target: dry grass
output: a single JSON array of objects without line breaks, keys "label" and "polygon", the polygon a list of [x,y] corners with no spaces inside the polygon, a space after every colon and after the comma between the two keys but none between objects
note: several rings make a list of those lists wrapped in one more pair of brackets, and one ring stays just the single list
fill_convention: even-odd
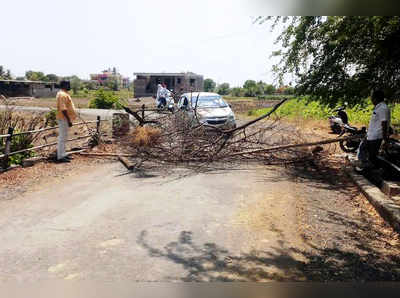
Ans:
[{"label": "dry grass", "polygon": [[155,145],[159,142],[161,134],[161,130],[156,128],[150,127],[136,127],[132,134],[132,144],[137,147],[150,147]]}]

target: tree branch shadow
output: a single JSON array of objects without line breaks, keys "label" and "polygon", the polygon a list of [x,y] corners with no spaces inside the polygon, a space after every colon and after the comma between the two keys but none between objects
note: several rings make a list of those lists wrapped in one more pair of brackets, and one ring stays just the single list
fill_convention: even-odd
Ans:
[{"label": "tree branch shadow", "polygon": [[[143,230],[138,238],[137,243],[148,251],[150,257],[165,259],[182,266],[186,273],[180,280],[187,282],[219,282],[248,281],[252,282],[267,281],[317,281],[321,282],[332,281],[387,281],[400,280],[400,272],[395,270],[399,263],[399,257],[394,257],[384,260],[374,257],[374,253],[363,255],[337,248],[321,248],[309,243],[312,252],[286,247],[283,240],[279,247],[273,247],[266,251],[255,250],[235,256],[223,247],[213,243],[196,244],[193,239],[193,234],[189,231],[182,231],[178,239],[160,248],[152,247],[148,241],[149,232]],[[175,279],[170,276],[165,279]]]}]

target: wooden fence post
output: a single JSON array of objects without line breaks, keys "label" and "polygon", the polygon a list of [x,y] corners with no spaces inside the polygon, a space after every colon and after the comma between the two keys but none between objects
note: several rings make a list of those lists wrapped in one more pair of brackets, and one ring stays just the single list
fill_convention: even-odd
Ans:
[{"label": "wooden fence post", "polygon": [[9,158],[11,144],[13,132],[15,130],[11,127],[9,127],[8,132],[9,136],[6,139],[4,155],[5,155],[3,159],[3,169],[7,169],[8,168]]},{"label": "wooden fence post", "polygon": [[100,129],[101,117],[99,116],[97,116],[96,131],[97,135],[100,136]]},{"label": "wooden fence post", "polygon": [[142,118],[144,122],[145,120],[145,104],[143,104],[142,107]]}]

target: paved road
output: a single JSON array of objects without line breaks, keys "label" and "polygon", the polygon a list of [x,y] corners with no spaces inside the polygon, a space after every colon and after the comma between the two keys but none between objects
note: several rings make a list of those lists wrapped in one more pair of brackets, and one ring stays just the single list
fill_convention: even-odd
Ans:
[{"label": "paved road", "polygon": [[354,195],[354,187],[349,186],[344,178],[330,171],[317,173],[314,169],[301,168],[293,172],[282,169],[248,165],[233,169],[194,174],[182,168],[169,171],[128,174],[120,163],[109,162],[78,169],[71,167],[71,174],[38,182],[33,190],[10,200],[0,200],[0,281],[77,280],[118,281],[228,281],[313,280],[317,281],[400,280],[398,267],[400,246],[397,236],[373,216],[363,200]]},{"label": "paved road", "polygon": [[301,240],[287,227],[296,226],[296,211],[294,198],[273,190],[272,183],[279,189],[285,188],[286,182],[266,182],[266,177],[274,173],[260,169],[242,169],[186,176],[187,170],[176,170],[165,177],[155,175],[139,178],[134,175],[124,175],[125,169],[118,163],[113,162],[98,166],[95,171],[83,173],[79,176],[66,177],[59,182],[49,185],[43,184],[39,190],[26,194],[21,198],[0,203],[0,280],[10,280],[31,281],[47,279],[135,280],[146,281],[194,280],[269,280],[269,274],[290,274],[295,261],[274,259],[276,265],[261,266],[266,273],[260,276],[253,272],[238,268],[230,269],[235,263],[249,263],[244,258],[249,257],[253,250],[263,249],[273,253],[291,243],[282,244],[283,234],[296,243]]}]

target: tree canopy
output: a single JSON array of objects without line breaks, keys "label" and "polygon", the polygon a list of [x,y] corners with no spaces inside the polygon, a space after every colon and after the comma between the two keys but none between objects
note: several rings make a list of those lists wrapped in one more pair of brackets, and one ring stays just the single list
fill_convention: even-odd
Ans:
[{"label": "tree canopy", "polygon": [[36,81],[46,81],[47,78],[43,72],[38,71],[34,71],[30,70],[31,71],[26,71],[25,76],[25,77],[27,80]]},{"label": "tree canopy", "polygon": [[212,79],[208,78],[204,80],[204,91],[207,92],[211,92],[215,91],[216,85],[216,84]]},{"label": "tree canopy", "polygon": [[399,98],[400,74],[400,16],[332,16],[328,17],[314,16],[298,17],[259,17],[257,22],[273,21],[273,27],[280,23],[284,23],[284,30],[277,39],[277,43],[281,43],[283,49],[273,54],[281,57],[280,63],[274,66],[274,70],[282,79],[285,74],[294,74],[297,78],[296,93],[309,95],[313,98],[332,103],[342,99],[353,102],[368,96],[373,88],[384,89],[387,99]]},{"label": "tree canopy", "polygon": [[217,93],[221,95],[228,95],[230,92],[230,87],[229,83],[223,83],[219,85],[218,85],[217,89]]},{"label": "tree canopy", "polygon": [[0,79],[7,80],[11,80],[12,78],[11,71],[9,69],[7,70],[2,66],[0,64]]}]

